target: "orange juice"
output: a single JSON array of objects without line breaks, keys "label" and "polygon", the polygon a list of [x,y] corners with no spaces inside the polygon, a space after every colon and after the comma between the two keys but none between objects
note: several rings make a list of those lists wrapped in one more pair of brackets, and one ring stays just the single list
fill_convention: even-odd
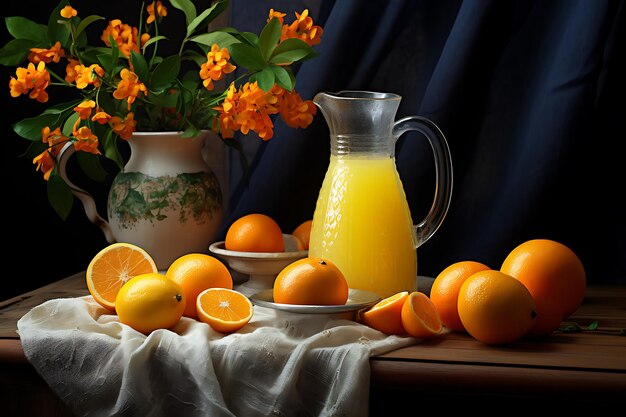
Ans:
[{"label": "orange juice", "polygon": [[395,159],[389,156],[331,155],[330,163],[318,199],[314,215],[310,239],[309,256],[326,258],[335,263],[345,275],[350,288],[363,289],[375,292],[383,298],[401,291],[415,291],[417,286],[416,238],[410,213],[403,188],[395,166]]}]

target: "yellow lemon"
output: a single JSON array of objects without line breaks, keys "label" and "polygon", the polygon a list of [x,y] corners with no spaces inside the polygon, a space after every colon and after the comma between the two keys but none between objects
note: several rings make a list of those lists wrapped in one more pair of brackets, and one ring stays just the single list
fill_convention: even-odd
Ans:
[{"label": "yellow lemon", "polygon": [[181,287],[172,280],[159,273],[149,273],[136,276],[124,284],[117,295],[115,303],[116,310],[120,321],[147,335],[154,330],[164,328],[169,328],[175,325],[181,318],[186,305],[186,301]]}]

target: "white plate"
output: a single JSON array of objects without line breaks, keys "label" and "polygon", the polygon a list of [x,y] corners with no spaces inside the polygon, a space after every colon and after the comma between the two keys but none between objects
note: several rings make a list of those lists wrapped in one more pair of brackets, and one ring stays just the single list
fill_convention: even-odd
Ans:
[{"label": "white plate", "polygon": [[370,307],[381,300],[378,295],[370,291],[355,289],[349,289],[348,299],[345,305],[298,305],[275,303],[273,300],[273,289],[267,289],[254,294],[250,298],[253,304],[274,309],[295,313],[322,314],[338,313],[354,311]]}]

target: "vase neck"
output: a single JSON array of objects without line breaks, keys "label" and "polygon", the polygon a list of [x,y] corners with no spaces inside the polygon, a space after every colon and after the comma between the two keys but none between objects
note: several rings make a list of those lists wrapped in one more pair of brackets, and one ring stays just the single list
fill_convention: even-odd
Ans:
[{"label": "vase neck", "polygon": [[182,132],[136,132],[128,141],[131,151],[131,155],[124,169],[125,172],[141,172],[147,175],[153,176],[176,175],[181,173],[208,172],[208,167],[201,155],[201,151],[207,132],[203,132],[198,136],[190,138],[181,137]]}]

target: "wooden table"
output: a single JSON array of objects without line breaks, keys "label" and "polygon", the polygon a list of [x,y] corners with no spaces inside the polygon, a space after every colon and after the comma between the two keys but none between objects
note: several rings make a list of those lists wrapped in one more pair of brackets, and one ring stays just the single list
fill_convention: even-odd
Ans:
[{"label": "wooden table", "polygon": [[[389,404],[406,404],[412,400],[425,399],[453,402],[459,399],[537,399],[550,400],[568,398],[578,401],[584,398],[607,403],[623,404],[626,399],[626,337],[617,335],[620,329],[626,328],[626,286],[595,286],[588,288],[584,303],[570,319],[583,327],[596,320],[600,325],[597,330],[577,333],[556,333],[542,340],[525,340],[510,345],[497,347],[483,345],[465,334],[451,333],[371,359],[371,387],[370,402],[372,415],[388,415]],[[51,298],[82,296],[88,294],[82,272],[65,279],[0,303],[0,392],[5,398],[1,415],[38,416],[70,415],[67,409],[26,360],[16,330],[16,321],[31,308]]]}]

